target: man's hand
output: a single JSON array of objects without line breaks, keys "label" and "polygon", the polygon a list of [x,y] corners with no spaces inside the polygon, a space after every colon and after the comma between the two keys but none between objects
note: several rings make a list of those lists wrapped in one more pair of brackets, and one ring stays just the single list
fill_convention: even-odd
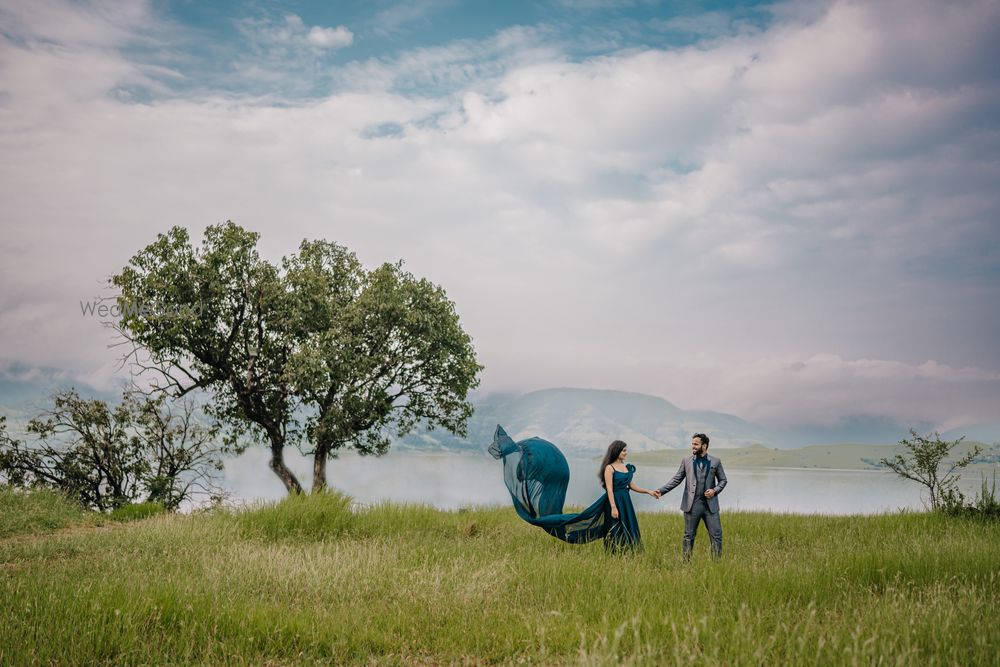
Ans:
[{"label": "man's hand", "polygon": [[706,498],[710,498],[715,497],[716,493],[714,489],[707,489],[704,494]]},{"label": "man's hand", "polygon": [[649,494],[655,498],[655,499],[659,499],[662,495],[658,490],[651,490]]}]

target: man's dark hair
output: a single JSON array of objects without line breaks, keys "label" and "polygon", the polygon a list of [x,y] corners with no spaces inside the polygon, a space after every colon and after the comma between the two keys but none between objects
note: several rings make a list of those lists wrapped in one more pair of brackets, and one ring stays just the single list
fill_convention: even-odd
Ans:
[{"label": "man's dark hair", "polygon": [[699,438],[702,444],[707,446],[710,442],[709,438],[706,434],[702,433],[697,433],[692,436],[694,438]]}]

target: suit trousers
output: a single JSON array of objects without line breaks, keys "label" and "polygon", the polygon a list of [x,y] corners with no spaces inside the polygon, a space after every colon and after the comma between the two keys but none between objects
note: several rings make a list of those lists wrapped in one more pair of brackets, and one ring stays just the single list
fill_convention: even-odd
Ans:
[{"label": "suit trousers", "polygon": [[696,498],[689,511],[684,513],[684,525],[685,529],[683,543],[683,554],[685,561],[690,558],[698,528],[700,522],[704,522],[710,538],[712,554],[716,557],[721,556],[722,544],[722,530],[720,517],[718,512],[714,513],[709,513],[706,498]]}]

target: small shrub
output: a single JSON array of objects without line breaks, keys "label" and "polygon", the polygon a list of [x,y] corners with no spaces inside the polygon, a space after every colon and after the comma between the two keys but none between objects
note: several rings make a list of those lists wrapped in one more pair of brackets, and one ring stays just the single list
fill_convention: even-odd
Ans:
[{"label": "small shrub", "polygon": [[988,487],[985,475],[982,476],[982,482],[980,491],[974,502],[974,506],[979,513],[993,517],[1000,518],[1000,503],[996,496],[996,475],[995,472],[993,478]]},{"label": "small shrub", "polygon": [[986,519],[1000,519],[1000,502],[996,495],[996,473],[989,483],[983,474],[981,487],[971,502],[967,502],[965,496],[960,491],[952,490],[942,496],[942,508],[945,513],[952,516],[967,516]]},{"label": "small shrub", "polygon": [[115,508],[110,514],[110,518],[116,521],[125,522],[139,520],[165,512],[165,508],[163,504],[159,502],[145,502],[141,503],[128,504]]},{"label": "small shrub", "polygon": [[923,484],[928,490],[931,510],[951,512],[951,508],[964,505],[964,498],[957,488],[958,478],[958,471],[971,464],[982,451],[980,445],[973,445],[971,449],[947,465],[946,460],[964,439],[964,436],[952,441],[942,440],[939,433],[935,432],[929,436],[921,436],[911,428],[911,439],[902,439],[899,444],[905,449],[902,453],[895,454],[893,458],[881,458],[880,463],[902,477]]}]

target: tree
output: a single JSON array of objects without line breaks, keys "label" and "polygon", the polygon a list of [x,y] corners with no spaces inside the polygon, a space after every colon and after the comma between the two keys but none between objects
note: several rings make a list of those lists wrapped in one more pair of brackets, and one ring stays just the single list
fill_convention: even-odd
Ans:
[{"label": "tree", "polygon": [[418,423],[428,427],[438,426],[463,434],[473,406],[465,400],[469,390],[478,384],[479,365],[469,336],[462,329],[454,306],[441,288],[402,270],[402,263],[384,264],[368,273],[345,247],[324,241],[303,241],[297,254],[284,259],[285,278],[293,305],[292,323],[297,344],[292,361],[294,386],[302,401],[313,410],[305,425],[313,457],[313,490],[318,492],[326,487],[326,462],[340,448],[351,447],[363,454],[381,455],[388,450],[393,435],[402,437]]},{"label": "tree", "polygon": [[300,436],[294,413],[298,406],[287,367],[294,347],[287,323],[289,301],[275,266],[259,258],[256,246],[259,236],[227,220],[227,224],[207,227],[201,248],[195,250],[185,229],[177,226],[132,257],[128,265],[109,282],[121,291],[117,299],[121,320],[111,323],[127,348],[122,360],[153,376],[152,389],[178,398],[203,389],[210,398],[205,411],[228,428],[225,441],[226,450],[241,452],[240,436],[265,437],[271,450],[270,466],[289,492],[301,493],[302,486],[284,462],[284,448]]},{"label": "tree", "polygon": [[[350,445],[364,454],[382,454],[389,448],[392,433],[403,435],[419,423],[462,432],[473,408],[465,399],[482,367],[477,363],[469,336],[461,329],[455,308],[441,288],[403,271],[401,263],[385,264],[367,273],[352,252],[328,241],[303,241],[297,254],[284,258],[281,272],[256,254],[257,235],[231,223],[207,228],[201,250],[192,248],[186,231],[176,226],[132,258],[128,266],[110,282],[121,290],[118,302],[122,318],[116,328],[129,348],[123,359],[163,380],[152,388],[179,397],[200,389],[210,394],[209,413],[232,430],[227,441],[233,449],[240,434],[266,435],[271,448],[271,466],[291,494],[303,489],[282,458],[284,447],[308,437],[306,453],[314,457],[313,489],[326,488],[326,460],[337,450]],[[302,413],[304,426],[295,418]]]},{"label": "tree", "polygon": [[981,452],[981,448],[975,444],[971,450],[945,467],[945,459],[951,455],[953,449],[964,440],[964,436],[954,441],[942,441],[939,433],[935,432],[930,436],[920,436],[914,429],[910,429],[911,438],[901,440],[899,444],[903,446],[906,451],[891,458],[883,458],[879,461],[902,477],[918,482],[928,488],[931,510],[941,509],[942,499],[955,491],[958,478],[957,471],[968,466]]},{"label": "tree", "polygon": [[214,501],[225,495],[216,483],[215,473],[225,469],[215,440],[219,433],[219,425],[215,422],[205,423],[199,419],[197,407],[194,401],[187,398],[171,402],[162,394],[152,398],[140,396],[133,391],[126,398],[133,420],[133,426],[148,464],[143,479],[148,501],[160,502],[168,511],[176,510],[184,501],[207,495]]},{"label": "tree", "polygon": [[4,454],[2,463],[4,473],[13,485],[32,487],[48,486],[61,489],[79,498],[82,504],[100,511],[107,511],[133,501],[142,490],[141,478],[147,467],[138,439],[130,431],[131,415],[126,405],[110,406],[103,401],[82,399],[73,388],[55,393],[52,397],[54,407],[28,422],[27,431],[39,438],[36,445],[11,440]]},{"label": "tree", "polygon": [[36,442],[28,443],[13,439],[0,428],[0,471],[12,485],[29,488],[40,487],[57,488],[78,498],[83,505],[99,511],[108,511],[132,502],[144,494],[147,501],[156,501],[174,511],[183,501],[201,493],[217,495],[218,489],[212,486],[211,469],[221,470],[221,461],[212,443],[217,428],[196,423],[194,404],[185,402],[178,413],[162,397],[153,399],[126,392],[120,404],[112,406],[101,400],[82,398],[73,388],[54,393],[52,397],[54,407],[28,422],[27,432],[38,437]]}]

